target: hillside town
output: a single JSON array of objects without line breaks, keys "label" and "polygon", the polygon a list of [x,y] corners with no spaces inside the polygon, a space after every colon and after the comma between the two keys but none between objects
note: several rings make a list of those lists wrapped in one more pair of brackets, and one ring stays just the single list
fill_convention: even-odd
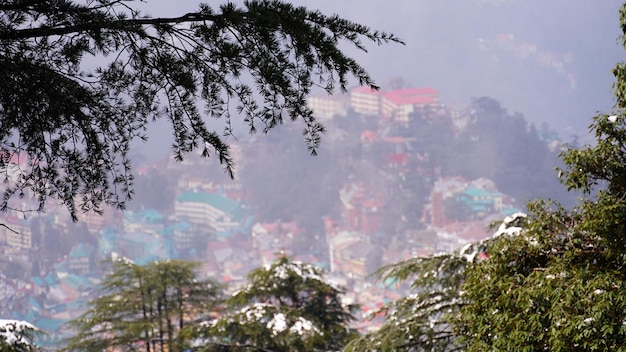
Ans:
[{"label": "hillside town", "polygon": [[[486,238],[489,224],[518,211],[521,203],[486,177],[471,179],[443,174],[433,156],[416,146],[411,130],[414,120],[451,119],[455,131],[462,131],[471,123],[475,113],[471,108],[457,109],[443,103],[438,91],[432,88],[405,88],[379,91],[358,87],[341,96],[316,95],[309,99],[310,107],[328,129],[324,143],[339,145],[347,140],[356,140],[360,153],[341,162],[368,166],[369,171],[345,175],[339,188],[328,190],[335,206],[317,220],[323,230],[314,233],[295,220],[261,217],[257,211],[264,206],[252,200],[241,178],[207,177],[186,170],[220,168],[214,161],[191,156],[181,163],[170,159],[147,163],[138,169],[140,175],[175,174],[176,178],[167,178],[163,189],[172,195],[172,204],[149,205],[143,204],[125,210],[105,209],[103,214],[92,212],[81,214],[77,223],[73,222],[65,208],[49,206],[44,213],[15,211],[2,212],[0,232],[1,267],[0,278],[0,316],[31,322],[48,334],[44,337],[51,344],[70,333],[64,323],[82,313],[90,299],[98,295],[96,288],[104,274],[101,270],[101,262],[123,256],[139,264],[176,258],[201,262],[202,277],[218,279],[233,290],[245,282],[247,273],[260,266],[267,265],[283,254],[296,260],[313,264],[328,271],[330,279],[347,289],[346,302],[361,304],[362,310],[357,327],[365,332],[376,328],[377,321],[369,321],[369,316],[385,303],[400,298],[406,287],[376,280],[371,274],[381,267],[407,258],[456,249],[469,242]],[[264,143],[271,143],[271,139],[252,138],[232,146],[238,165],[245,165],[249,158],[259,158]],[[363,130],[342,128],[340,120],[352,116],[375,122]],[[385,219],[399,203],[408,205],[397,213],[397,220]],[[420,194],[414,194],[410,185],[417,184],[429,186]],[[388,222],[398,222],[390,234]],[[28,199],[24,197],[24,209],[29,209]]]}]

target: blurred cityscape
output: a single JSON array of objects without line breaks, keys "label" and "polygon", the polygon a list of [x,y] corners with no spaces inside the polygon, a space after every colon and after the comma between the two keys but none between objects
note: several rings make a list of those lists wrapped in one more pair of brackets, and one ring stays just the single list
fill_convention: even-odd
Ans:
[{"label": "blurred cityscape", "polygon": [[[255,135],[233,142],[231,151],[237,164],[235,179],[228,178],[214,159],[191,154],[181,163],[168,158],[153,162],[136,162],[135,197],[125,210],[105,209],[102,215],[93,212],[80,215],[79,222],[72,222],[67,210],[50,204],[43,213],[26,211],[2,213],[0,232],[0,316],[28,321],[46,332],[51,343],[68,334],[63,324],[84,312],[87,302],[98,295],[96,288],[103,276],[100,262],[123,255],[138,264],[176,258],[201,262],[201,276],[214,278],[234,289],[246,281],[248,271],[273,262],[280,254],[327,269],[330,279],[347,288],[346,302],[362,304],[360,330],[376,329],[377,322],[367,317],[384,303],[398,299],[407,288],[396,283],[378,281],[370,275],[382,266],[413,257],[456,249],[466,243],[489,237],[489,224],[522,209],[527,198],[547,194],[566,203],[553,171],[562,142],[547,126],[535,127],[518,114],[510,114],[492,98],[477,98],[467,107],[447,106],[434,88],[406,88],[400,80],[393,90],[377,91],[360,87],[340,96],[317,95],[310,98],[310,107],[327,128],[318,156],[311,157],[299,133],[299,123],[289,123],[266,135]],[[25,196],[20,209],[34,209]],[[505,46],[511,38],[501,38]]]}]

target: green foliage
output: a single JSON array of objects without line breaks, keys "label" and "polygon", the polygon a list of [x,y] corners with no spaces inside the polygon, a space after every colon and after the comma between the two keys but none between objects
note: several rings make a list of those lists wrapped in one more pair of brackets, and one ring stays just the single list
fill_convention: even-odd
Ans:
[{"label": "green foliage", "polygon": [[356,306],[344,306],[341,301],[342,290],[325,281],[323,271],[311,265],[297,262],[282,256],[272,265],[252,271],[249,275],[249,282],[227,300],[227,313],[209,325],[203,335],[206,342],[206,350],[211,351],[319,351],[331,351],[340,350],[356,333],[347,326],[354,319],[353,312]]},{"label": "green foliage", "polygon": [[[586,201],[572,212],[551,203],[540,201],[528,205],[534,215],[519,236],[501,238],[492,242],[488,250],[490,259],[466,270],[466,281],[463,288],[467,304],[462,308],[457,332],[465,337],[470,351],[497,350],[527,351],[560,350],[568,351],[589,350],[616,350],[623,347],[625,311],[623,266],[624,262],[623,247],[617,248],[602,239],[601,234],[605,230],[592,224],[600,224],[611,218],[599,213],[593,214],[587,210],[600,206],[597,202]],[[599,215],[603,220],[593,218]]]},{"label": "green foliage", "polygon": [[[461,292],[467,268],[480,261],[490,240],[468,244],[456,252],[414,258],[382,268],[376,272],[383,283],[397,283],[411,279],[411,294],[386,305],[380,310],[372,314],[372,318],[383,313],[386,320],[379,330],[362,336],[350,342],[346,349],[347,352],[376,351],[450,351],[463,350],[464,346],[463,341],[459,339],[453,324],[465,301],[465,296]],[[525,218],[521,213],[515,216],[507,218],[498,231],[504,233],[517,231],[519,223]]]},{"label": "green foliage", "polygon": [[[364,51],[364,40],[378,44],[400,41],[393,36],[344,19],[275,0],[250,0],[241,7],[229,2],[215,9],[204,3],[196,12],[169,18],[149,18],[135,9],[132,1],[35,1],[18,0],[0,3],[0,124],[0,165],[6,180],[1,209],[13,208],[12,197],[32,194],[42,211],[49,196],[58,198],[75,217],[77,210],[101,210],[104,203],[122,207],[132,195],[133,177],[128,154],[131,140],[144,137],[147,124],[154,119],[166,118],[171,123],[174,137],[173,152],[177,159],[194,150],[200,150],[204,156],[214,155],[232,177],[233,162],[228,146],[218,132],[209,129],[204,118],[209,117],[223,120],[225,136],[233,133],[231,120],[240,117],[252,133],[260,129],[265,132],[282,123],[284,117],[303,122],[305,140],[311,152],[315,154],[325,127],[316,120],[306,103],[311,87],[318,86],[330,93],[345,89],[349,79],[354,76],[360,85],[376,87],[368,73],[339,48],[346,43]],[[90,57],[107,58],[109,62],[93,70],[85,62]],[[20,164],[13,163],[19,156]]]},{"label": "green foliage", "polygon": [[41,351],[42,349],[34,343],[36,336],[42,332],[31,324],[25,321],[9,320],[0,319],[0,351],[5,352],[32,352]]},{"label": "green foliage", "polygon": [[417,152],[424,155],[427,159],[427,166],[434,169],[442,167],[455,153],[454,146],[451,142],[455,139],[453,122],[451,116],[438,116],[435,118],[425,117],[429,115],[414,114],[410,122],[410,137],[415,138],[415,145]]},{"label": "green foliage", "polygon": [[560,200],[568,205],[573,205],[575,196],[560,188],[553,168],[559,164],[558,152],[550,150],[547,141],[540,139],[540,135],[535,127],[527,122],[523,115],[509,112],[493,99],[483,97],[473,100],[471,107],[471,117],[466,128],[460,131],[442,168],[443,174],[453,176],[460,175],[471,180],[482,176],[494,181],[498,189],[524,202],[540,197],[548,197]]},{"label": "green foliage", "polygon": [[[626,243],[623,235],[626,231],[626,187],[625,150],[626,133],[624,89],[626,82],[623,64],[618,64],[614,71],[617,80],[614,90],[617,101],[613,114],[600,114],[593,119],[590,129],[597,139],[594,145],[568,150],[562,154],[565,165],[560,172],[563,184],[570,190],[582,192],[585,196],[574,209],[568,210],[557,204],[546,201],[537,201],[529,204],[529,209],[533,215],[519,236],[502,238],[492,243],[488,250],[492,257],[466,270],[466,281],[463,287],[466,303],[457,322],[458,333],[464,336],[469,351],[501,350],[514,351],[626,351],[626,278],[624,274],[626,259]],[[626,3],[620,12],[622,27],[626,31]]]},{"label": "green foliage", "polygon": [[380,329],[375,332],[366,334],[350,342],[345,351],[349,352],[366,351],[444,351],[455,346],[454,337],[446,320],[447,315],[457,311],[461,301],[458,292],[462,277],[458,275],[463,272],[466,262],[462,257],[452,254],[442,254],[437,256],[414,258],[393,266],[383,268],[380,274],[384,274],[383,281],[393,281],[415,277],[412,283],[413,293],[387,305],[371,316],[373,318],[381,313],[385,315],[385,322]]},{"label": "green foliage", "polygon": [[112,263],[112,271],[101,284],[103,295],[91,301],[87,312],[78,318],[70,322],[69,326],[76,331],[75,335],[67,341],[66,351],[101,351],[108,348],[114,348],[120,351],[133,351],[139,349],[150,351],[181,351],[190,346],[192,337],[200,321],[205,321],[218,302],[218,287],[214,282],[197,280],[195,270],[197,264],[184,261],[162,261],[140,266],[126,260],[120,260]]},{"label": "green foliage", "polygon": [[444,198],[443,203],[444,212],[446,219],[458,221],[468,221],[472,220],[472,216],[474,216],[474,212],[471,206],[456,197],[449,197],[445,199]]}]

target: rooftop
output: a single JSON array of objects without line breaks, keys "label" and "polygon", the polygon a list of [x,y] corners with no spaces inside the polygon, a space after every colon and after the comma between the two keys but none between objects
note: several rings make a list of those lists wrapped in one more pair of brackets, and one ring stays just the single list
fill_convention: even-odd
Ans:
[{"label": "rooftop", "polygon": [[360,86],[355,88],[350,92],[354,93],[367,94],[376,95],[380,95],[382,92],[379,90],[375,90],[369,87],[365,86]]},{"label": "rooftop", "polygon": [[81,243],[77,245],[71,250],[71,251],[69,255],[70,258],[77,258],[90,257],[93,251],[94,251],[94,247],[87,243]]},{"label": "rooftop", "polygon": [[432,88],[412,88],[408,89],[399,89],[384,93],[383,96],[384,99],[388,100],[397,105],[418,104],[436,103],[439,93],[436,89]]},{"label": "rooftop", "polygon": [[242,220],[245,214],[245,210],[240,203],[236,201],[217,193],[198,192],[190,191],[189,192],[185,192],[179,195],[176,200],[178,202],[188,202],[203,203],[211,206],[231,215],[236,218]]}]

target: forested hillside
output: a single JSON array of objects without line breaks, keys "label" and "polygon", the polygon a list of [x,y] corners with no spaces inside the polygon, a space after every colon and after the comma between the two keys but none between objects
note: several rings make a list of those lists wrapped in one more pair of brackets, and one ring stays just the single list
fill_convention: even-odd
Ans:
[{"label": "forested hillside", "polygon": [[[407,219],[409,227],[421,228],[422,211],[427,202],[434,183],[439,177],[460,176],[469,180],[484,178],[494,181],[499,191],[514,197],[521,208],[526,201],[541,197],[549,197],[569,206],[577,196],[560,187],[555,167],[559,165],[558,154],[565,146],[556,133],[545,124],[540,127],[530,124],[522,114],[510,112],[497,101],[488,97],[474,99],[471,105],[459,111],[443,108],[439,110],[425,109],[414,113],[407,124],[388,124],[380,116],[367,116],[350,111],[344,116],[335,116],[329,127],[329,132],[317,156],[311,159],[294,131],[284,126],[262,140],[249,144],[245,153],[251,156],[243,167],[242,180],[245,188],[250,192],[252,203],[262,220],[271,221],[278,218],[287,221],[296,220],[313,233],[322,231],[320,219],[325,216],[338,216],[340,206],[338,194],[345,183],[362,181],[385,194],[387,199],[383,222],[390,225],[382,231],[392,237],[400,218]],[[396,156],[403,157],[401,167],[390,166],[390,159]],[[374,133],[379,137],[377,141],[370,142],[363,136]],[[387,141],[401,141],[393,144]]]}]

